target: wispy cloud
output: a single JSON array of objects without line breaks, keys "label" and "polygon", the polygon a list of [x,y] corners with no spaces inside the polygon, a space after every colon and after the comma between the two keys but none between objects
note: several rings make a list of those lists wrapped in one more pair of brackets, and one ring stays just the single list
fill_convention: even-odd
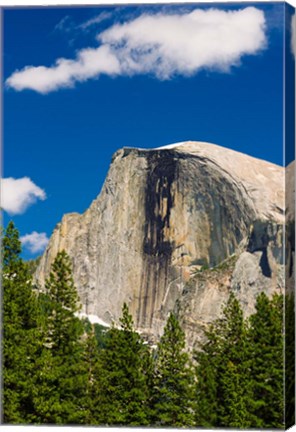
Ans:
[{"label": "wispy cloud", "polygon": [[34,203],[39,199],[44,200],[46,199],[46,195],[45,191],[36,185],[30,178],[26,177],[21,178],[17,179],[11,177],[9,178],[5,178],[1,180],[1,207],[8,213],[12,215],[15,214],[22,214],[28,207]]},{"label": "wispy cloud", "polygon": [[271,3],[270,6],[265,12],[266,19],[269,30],[278,30],[282,31],[283,27],[283,23],[284,19],[285,9],[284,7],[278,7],[280,6],[276,3]]},{"label": "wispy cloud", "polygon": [[75,21],[68,15],[64,16],[54,27],[54,31],[64,32],[68,33],[73,31],[82,30],[87,30],[109,19],[113,16],[113,13],[104,11],[83,22],[79,24],[75,23]]},{"label": "wispy cloud", "polygon": [[73,87],[75,83],[98,77],[100,74],[113,75],[121,75],[150,74],[162,80],[169,79],[178,74],[189,76],[194,74],[203,69],[227,72],[234,66],[239,66],[243,55],[254,55],[261,51],[266,45],[264,12],[254,7],[248,7],[243,9],[234,11],[225,11],[216,9],[202,10],[198,9],[185,13],[173,13],[143,14],[136,18],[124,23],[114,25],[96,36],[100,47],[84,49],[77,53],[76,59],[71,60],[62,58],[57,60],[51,67],[41,66],[28,66],[19,71],[15,71],[6,81],[6,85],[16,90],[30,89],[44,94],[65,87]]},{"label": "wispy cloud", "polygon": [[31,234],[27,234],[21,237],[20,236],[20,240],[25,248],[26,248],[32,253],[42,252],[45,248],[49,240],[45,232],[39,233],[35,231],[34,230]]},{"label": "wispy cloud", "polygon": [[112,17],[112,13],[110,12],[101,12],[101,13],[86,21],[77,26],[79,28],[83,30],[89,29],[89,28],[94,26]]},{"label": "wispy cloud", "polygon": [[53,30],[54,34],[56,32],[68,34],[70,33],[75,40],[81,36],[81,32],[88,32],[90,29],[95,31],[97,26],[104,21],[110,19],[114,14],[110,12],[102,12],[96,15],[89,19],[81,23],[77,24],[70,15],[64,16],[55,26]]},{"label": "wispy cloud", "polygon": [[64,17],[55,25],[54,30],[55,31],[65,31],[67,32],[71,30],[75,26],[72,21],[69,15],[68,15]]}]

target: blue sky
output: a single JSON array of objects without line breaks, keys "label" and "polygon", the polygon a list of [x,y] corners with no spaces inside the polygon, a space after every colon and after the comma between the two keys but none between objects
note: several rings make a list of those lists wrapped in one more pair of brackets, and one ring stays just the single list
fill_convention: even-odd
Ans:
[{"label": "blue sky", "polygon": [[[36,231],[35,237],[24,237],[24,256],[28,258],[38,255],[55,226],[66,212],[84,212],[100,190],[108,170],[112,155],[119,147],[128,146],[151,148],[187,140],[207,141],[283,165],[282,141],[283,133],[283,4],[245,4],[220,5],[166,5],[101,7],[19,8],[4,9],[4,44],[3,48],[4,70],[4,179],[10,178],[4,185],[10,193],[4,222],[14,219],[22,237]],[[292,59],[292,50],[287,48],[288,62]]]}]

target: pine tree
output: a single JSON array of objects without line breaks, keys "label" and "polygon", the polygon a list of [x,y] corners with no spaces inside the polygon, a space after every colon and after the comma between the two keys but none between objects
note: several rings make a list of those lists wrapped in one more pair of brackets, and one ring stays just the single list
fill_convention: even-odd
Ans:
[{"label": "pine tree", "polygon": [[99,418],[97,419],[100,424],[111,425],[145,426],[149,421],[149,414],[147,411],[147,403],[149,394],[144,366],[146,362],[147,348],[144,344],[139,334],[134,331],[132,317],[129,313],[128,307],[124,303],[120,323],[120,330],[114,326],[108,331],[104,349],[102,349],[100,357],[101,361],[101,371],[102,375],[99,381],[101,384],[101,395],[98,401],[100,408]]},{"label": "pine tree", "polygon": [[194,425],[193,404],[193,395],[194,375],[192,367],[189,360],[189,355],[185,351],[185,336],[175,315],[172,312],[169,317],[162,336],[157,348],[155,364],[153,392],[152,400],[153,418],[153,424],[158,426],[181,427],[190,427]]},{"label": "pine tree", "polygon": [[251,394],[249,383],[249,364],[247,338],[247,333],[242,311],[238,301],[232,293],[224,309],[222,318],[215,321],[206,334],[207,340],[201,347],[201,351],[195,355],[198,363],[197,372],[197,426],[245,428],[250,427],[249,401]]},{"label": "pine tree", "polygon": [[285,295],[285,427],[287,428],[293,426],[295,423],[295,300],[294,293],[290,293]]},{"label": "pine tree", "polygon": [[70,259],[64,250],[57,254],[53,263],[50,275],[45,284],[47,298],[46,307],[47,315],[44,321],[44,327],[43,331],[45,348],[40,359],[39,369],[38,392],[35,399],[35,407],[41,423],[62,424],[84,424],[86,413],[80,405],[80,399],[84,396],[85,382],[85,377],[83,363],[83,324],[75,314],[79,311],[78,297],[72,276]]},{"label": "pine tree", "polygon": [[218,427],[220,423],[218,416],[219,407],[223,404],[223,400],[220,397],[219,390],[219,376],[221,365],[224,361],[222,353],[223,352],[221,336],[217,331],[218,321],[210,325],[207,331],[205,331],[205,341],[201,346],[199,351],[195,353],[195,359],[198,364],[196,371],[197,378],[196,393],[196,403],[195,424],[199,427],[211,428],[212,427]]},{"label": "pine tree", "polygon": [[250,422],[249,403],[251,396],[249,382],[249,363],[248,352],[247,331],[242,310],[238,301],[232,293],[224,310],[224,319],[222,324],[223,348],[222,348],[224,360],[221,364],[220,372],[221,394],[223,401],[220,412],[221,418],[221,425],[225,427],[240,428],[247,428],[251,426]]},{"label": "pine tree", "polygon": [[102,390],[101,385],[102,368],[99,356],[99,350],[98,343],[96,339],[94,326],[89,323],[83,344],[84,345],[83,354],[83,370],[85,386],[84,387],[84,391],[80,399],[79,403],[85,413],[84,420],[84,424],[89,425],[98,425],[100,417],[100,406],[99,401]]},{"label": "pine tree", "polygon": [[257,297],[256,306],[256,313],[250,317],[250,330],[249,334],[250,346],[252,350],[251,355],[251,380],[253,396],[252,411],[254,417],[254,422],[251,427],[278,428],[284,428],[284,394],[283,383],[284,379],[283,350],[283,296],[276,293],[270,301],[264,292]]},{"label": "pine tree", "polygon": [[20,257],[21,245],[18,231],[11,221],[6,229],[2,244],[3,250],[3,389],[3,423],[33,423],[36,419],[33,401],[35,388],[36,360],[40,354],[42,346],[39,327],[37,300],[32,288],[32,279],[28,268]]}]

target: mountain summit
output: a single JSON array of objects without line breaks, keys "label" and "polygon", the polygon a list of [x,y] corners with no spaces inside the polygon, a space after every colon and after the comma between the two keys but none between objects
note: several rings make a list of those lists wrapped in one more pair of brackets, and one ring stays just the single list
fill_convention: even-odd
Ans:
[{"label": "mountain summit", "polygon": [[190,346],[201,337],[203,328],[220,314],[221,306],[227,299],[232,290],[236,293],[247,315],[253,311],[256,295],[263,290],[268,294],[284,289],[284,265],[292,266],[292,251],[287,251],[285,264],[283,253],[283,227],[285,215],[285,168],[212,144],[188,141],[154,149],[122,148],[114,154],[110,168],[101,192],[84,214],[73,213],[65,215],[55,229],[35,275],[37,281],[42,287],[58,250],[65,249],[72,259],[74,275],[84,313],[97,316],[108,324],[119,319],[123,302],[128,303],[138,330],[157,340],[161,333],[169,312],[174,309],[182,323]]}]

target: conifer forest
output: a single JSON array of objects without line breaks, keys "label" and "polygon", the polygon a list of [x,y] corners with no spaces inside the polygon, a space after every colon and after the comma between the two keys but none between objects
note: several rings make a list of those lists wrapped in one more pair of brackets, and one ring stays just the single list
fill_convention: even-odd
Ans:
[{"label": "conifer forest", "polygon": [[255,312],[246,319],[235,295],[231,294],[221,316],[207,328],[202,343],[194,350],[187,350],[184,333],[176,315],[170,313],[161,338],[156,346],[150,346],[135,329],[127,304],[123,304],[120,322],[106,328],[77,317],[79,300],[73,280],[70,259],[64,251],[58,253],[43,291],[34,286],[32,275],[35,267],[21,258],[21,245],[17,228],[10,221],[3,235],[3,288],[2,369],[3,373],[2,422],[8,424],[97,425],[106,426],[142,426],[188,428],[264,428],[281,429],[294,422],[294,384],[293,380],[294,350],[294,300],[293,296],[274,294],[270,299],[263,292],[257,296]]}]

